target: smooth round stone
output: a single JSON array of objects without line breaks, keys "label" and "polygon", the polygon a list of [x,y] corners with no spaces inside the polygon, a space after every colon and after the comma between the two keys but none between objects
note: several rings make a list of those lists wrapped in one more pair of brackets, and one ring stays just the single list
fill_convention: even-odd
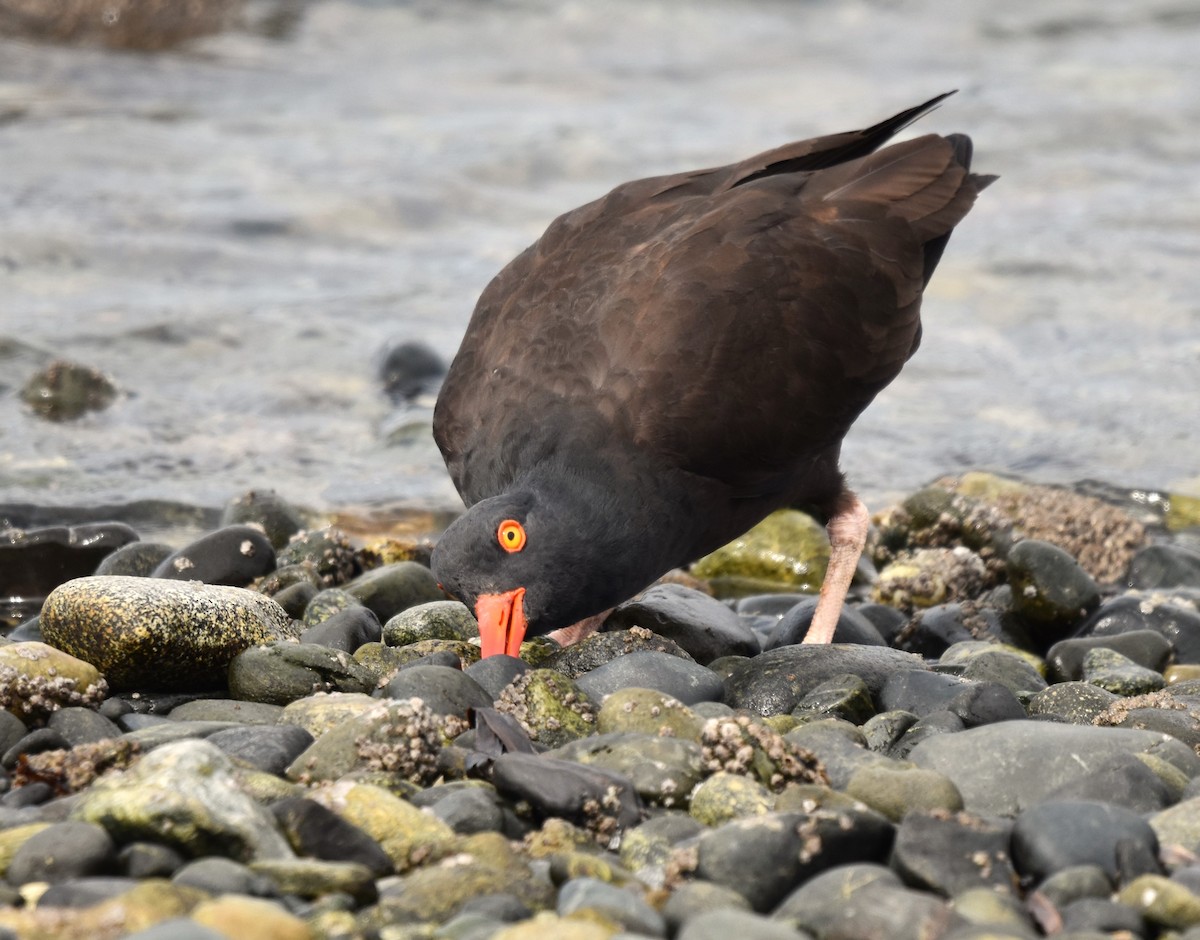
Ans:
[{"label": "smooth round stone", "polygon": [[631,781],[626,777],[599,767],[590,767],[568,761],[529,754],[509,752],[495,759],[493,766],[493,783],[499,793],[513,799],[527,801],[538,815],[544,818],[560,817],[586,825],[598,806],[621,827],[631,827],[641,819],[641,802]]},{"label": "smooth round stone", "polygon": [[27,734],[29,730],[21,720],[6,710],[0,710],[0,753],[5,752]]},{"label": "smooth round stone", "polygon": [[211,721],[234,722],[244,725],[273,725],[284,720],[282,706],[263,703],[240,701],[224,698],[205,698],[183,703],[169,710],[169,718],[178,721]]},{"label": "smooth round stone", "polygon": [[320,645],[350,653],[354,653],[359,648],[365,644],[380,641],[382,627],[376,615],[366,607],[354,606],[338,612],[317,624],[307,627],[299,636],[300,643]]},{"label": "smooth round stone", "polygon": [[961,677],[970,681],[998,684],[1008,689],[1019,700],[1023,701],[1046,688],[1048,684],[1035,667],[1024,656],[994,648],[992,650],[973,653],[965,664]]},{"label": "smooth round stone", "polygon": [[1026,711],[1013,693],[1002,684],[987,682],[973,682],[958,692],[946,705],[946,709],[960,718],[966,728],[997,722],[1026,719]]},{"label": "smooth round stone", "polygon": [[306,728],[315,739],[321,737],[325,732],[365,713],[377,709],[380,701],[364,693],[330,693],[320,692],[296,700],[285,706],[280,714],[278,721]]},{"label": "smooth round stone", "polygon": [[43,607],[41,623],[47,642],[97,667],[115,689],[191,689],[222,685],[229,662],[242,649],[289,635],[292,621],[273,600],[241,588],[157,579],[110,576],[75,579],[54,590]]},{"label": "smooth round stone", "polygon": [[351,862],[335,862],[308,858],[263,860],[253,862],[250,867],[255,874],[263,876],[272,884],[275,893],[293,898],[315,899],[331,895],[349,896],[357,905],[367,905],[378,899],[378,892],[373,874],[367,867]]},{"label": "smooth round stone", "polygon": [[1049,674],[1055,682],[1083,679],[1084,657],[1093,649],[1104,648],[1118,652],[1142,667],[1160,672],[1170,659],[1171,647],[1161,633],[1146,629],[1136,629],[1124,633],[1100,636],[1075,637],[1055,643],[1047,653],[1046,661]]},{"label": "smooth round stone", "polygon": [[808,935],[798,933],[795,929],[787,925],[750,912],[733,909],[717,909],[698,912],[686,920],[681,930],[675,935],[677,940],[727,940],[737,937],[759,940],[804,940]]},{"label": "smooth round stone", "polygon": [[1117,901],[1138,911],[1146,920],[1155,925],[1176,930],[1184,930],[1200,924],[1200,897],[1182,885],[1156,874],[1146,874],[1133,880],[1118,892]]},{"label": "smooth round stone", "polygon": [[61,735],[68,745],[72,747],[81,744],[91,743],[109,738],[119,737],[122,731],[110,720],[90,709],[76,706],[57,710],[49,716],[47,726]]},{"label": "smooth round stone", "polygon": [[1009,845],[1012,827],[1007,821],[988,819],[965,813],[915,811],[905,816],[898,827],[891,857],[891,865],[907,884],[949,897],[974,888],[985,888],[993,891],[1014,892],[1018,880],[1011,863]]},{"label": "smooth round stone", "polygon": [[244,587],[256,579],[275,570],[276,566],[275,550],[261,530],[252,526],[234,525],[219,529],[200,538],[164,559],[154,571],[151,577],[203,582],[207,584]]},{"label": "smooth round stone", "polygon": [[406,561],[388,565],[366,572],[344,586],[344,590],[374,612],[381,623],[385,623],[397,614],[419,604],[446,599],[430,569],[416,562]]},{"label": "smooth round stone", "polygon": [[710,582],[719,597],[739,597],[772,591],[795,591],[814,594],[821,586],[830,557],[829,540],[824,528],[810,516],[795,509],[784,509],[772,513],[743,535],[694,563],[690,571],[697,577]]},{"label": "smooth round stone", "polygon": [[972,688],[974,684],[957,676],[921,669],[912,669],[894,673],[886,681],[880,690],[878,698],[880,709],[884,711],[903,711],[922,717],[934,712],[947,709],[950,703],[963,691]]},{"label": "smooth round stone", "polygon": [[477,621],[468,608],[459,601],[434,600],[411,607],[396,614],[383,625],[382,642],[389,646],[400,647],[430,639],[439,639],[469,641],[479,637]]},{"label": "smooth round stone", "polygon": [[1100,595],[1094,580],[1083,570],[1072,556],[1057,546],[1036,539],[1026,539],[1016,544],[1008,554],[1007,566],[1014,610],[1027,621],[1038,626],[1043,636],[1057,638],[1067,629],[1077,624],[1091,611],[1099,605]]},{"label": "smooth round stone", "polygon": [[705,720],[690,708],[671,696],[653,689],[625,688],[617,691],[606,697],[597,715],[596,728],[601,735],[613,732],[639,732],[652,735],[670,736],[688,740],[699,740]]},{"label": "smooth round stone", "polygon": [[446,372],[446,366],[441,357],[425,343],[418,341],[405,341],[386,349],[379,367],[378,376],[383,390],[394,403],[409,402],[424,394],[434,394]]},{"label": "smooth round stone", "polygon": [[900,822],[909,812],[918,811],[944,810],[952,812],[962,809],[962,798],[954,784],[940,773],[895,763],[878,762],[861,766],[853,772],[845,789],[846,793],[882,814],[893,822]]},{"label": "smooth round stone", "polygon": [[[913,748],[908,757],[919,766],[936,770],[952,780],[963,797],[965,809],[984,815],[1012,815],[1045,800],[1056,789],[1087,775],[1094,764],[1116,755],[1148,753],[1165,759],[1184,770],[1189,777],[1200,774],[1200,759],[1184,744],[1168,736],[1149,731],[1072,725],[1032,721],[1010,721],[928,738]],[[1087,762],[1063,758],[1071,754],[1088,754]]]},{"label": "smooth round stone", "polygon": [[576,683],[585,694],[597,701],[619,689],[633,687],[654,689],[673,697],[686,705],[708,700],[720,700],[724,691],[724,685],[720,677],[703,666],[668,654],[652,651],[639,651],[617,658],[577,678]]},{"label": "smooth round stone", "polygon": [[1107,898],[1112,894],[1113,883],[1102,867],[1097,865],[1083,865],[1062,868],[1047,877],[1037,888],[1037,892],[1045,897],[1057,908],[1061,908],[1074,901],[1084,898]]},{"label": "smooth round stone", "polygon": [[390,874],[393,869],[391,860],[375,840],[362,830],[318,802],[304,797],[289,797],[271,804],[270,808],[291,845],[299,855],[328,861],[351,862],[363,866],[379,877]]},{"label": "smooth round stone", "polygon": [[743,709],[763,715],[789,714],[805,696],[823,682],[837,675],[852,674],[862,678],[874,697],[878,695],[887,679],[896,672],[924,668],[923,660],[918,656],[886,648],[840,645],[825,646],[799,645],[771,650],[750,659],[735,668],[725,682],[725,703],[735,709]]},{"label": "smooth round stone", "polygon": [[8,863],[6,876],[9,883],[17,886],[30,882],[46,882],[55,883],[106,872],[114,866],[116,851],[114,842],[103,827],[88,822],[67,821],[54,824],[35,834],[21,844]]},{"label": "smooth round stone", "polygon": [[519,658],[505,655],[495,655],[476,661],[462,671],[481,686],[493,700],[499,697],[504,688],[520,676],[529,671],[529,665]]},{"label": "smooth round stone", "polygon": [[171,880],[176,884],[197,888],[213,895],[230,893],[262,897],[276,896],[278,892],[270,879],[253,871],[250,867],[227,858],[209,856],[188,862],[178,870]]},{"label": "smooth round stone", "polygon": [[43,720],[60,707],[94,706],[104,699],[109,687],[93,664],[45,643],[29,641],[0,645],[0,708],[29,723]]},{"label": "smooth round stone", "polygon": [[637,792],[647,802],[669,807],[683,803],[702,778],[700,745],[693,741],[629,732],[591,735],[548,752],[546,756],[559,758],[588,766],[594,766],[616,773],[632,781]]},{"label": "smooth round stone", "polygon": [[[791,607],[770,632],[764,645],[764,649],[773,649],[802,642],[811,624],[819,598],[814,596],[808,597]],[[847,604],[840,613],[833,638],[833,643],[885,646],[886,642],[872,622]],[[744,655],[754,655],[753,651]]]},{"label": "smooth round stone", "polygon": [[562,885],[558,894],[557,913],[564,918],[580,912],[593,912],[634,933],[657,937],[666,936],[666,924],[662,915],[647,903],[645,899],[631,889],[619,887],[593,878],[574,878]]},{"label": "smooth round stone", "polygon": [[262,529],[274,549],[278,550],[287,545],[290,539],[304,528],[304,520],[300,511],[273,490],[250,490],[231,500],[223,509],[220,521],[222,527],[238,525],[253,525]]},{"label": "smooth round stone", "polygon": [[327,619],[337,613],[350,607],[363,605],[358,599],[340,588],[327,588],[320,591],[308,602],[302,619],[305,626],[313,626]]},{"label": "smooth round stone", "polygon": [[104,558],[123,546],[138,541],[138,534],[129,526],[115,521],[70,527],[56,526],[32,529],[10,528],[0,532],[0,597],[42,599],[64,581],[91,575]]},{"label": "smooth round stone", "polygon": [[309,731],[294,725],[282,724],[278,725],[236,728],[220,731],[208,736],[207,740],[219,748],[230,757],[243,761],[267,773],[281,775],[286,769],[314,740]]},{"label": "smooth round stone", "polygon": [[98,576],[111,575],[120,575],[138,577],[149,577],[162,562],[172,554],[173,550],[170,546],[160,543],[135,541],[122,546],[104,557],[92,571],[82,572],[79,576],[93,574]]},{"label": "smooth round stone", "polygon": [[1165,846],[1177,845],[1194,854],[1200,853],[1200,797],[1194,797],[1165,808],[1150,818],[1149,823],[1156,833],[1159,843]]},{"label": "smooth round stone", "polygon": [[1089,683],[1079,682],[1062,682],[1050,686],[1030,699],[1026,710],[1030,717],[1042,716],[1051,717],[1071,724],[1089,725],[1120,698],[1116,695]]},{"label": "smooth round stone", "polygon": [[904,734],[887,753],[889,757],[896,759],[907,759],[910,753],[924,741],[930,738],[946,735],[953,735],[966,729],[961,717],[944,709],[929,714],[913,723]]},{"label": "smooth round stone", "polygon": [[660,637],[641,627],[635,627],[630,629],[598,633],[589,636],[579,642],[553,652],[540,664],[573,679],[592,671],[618,658],[638,652],[653,651],[675,656],[689,662],[694,661],[677,643],[664,637]]},{"label": "smooth round stone", "polygon": [[[794,752],[816,758],[830,785],[838,789],[844,788],[854,773],[861,767],[879,763],[888,764],[887,759],[867,750],[865,738],[857,727],[836,719],[824,719],[798,726],[784,735],[783,740]],[[755,754],[756,762],[766,757],[770,766],[770,753],[778,750],[775,745],[768,743],[765,755]]]},{"label": "smooth round stone", "polygon": [[128,877],[139,880],[154,878],[169,878],[185,864],[185,860],[179,852],[168,846],[152,842],[134,842],[122,847],[117,856],[117,866],[119,871]]},{"label": "smooth round stone", "polygon": [[1144,590],[1177,587],[1200,587],[1200,553],[1181,546],[1168,544],[1153,544],[1139,550],[1131,561],[1126,580],[1128,587]]},{"label": "smooth round stone", "polygon": [[1060,910],[1064,932],[1093,932],[1108,936],[1115,935],[1133,937],[1144,936],[1145,921],[1141,913],[1124,904],[1102,898],[1085,898],[1070,903]]},{"label": "smooth round stone", "polygon": [[961,940],[1034,940],[1038,935],[1031,917],[1026,911],[1022,902],[1016,896],[991,888],[977,887],[963,890],[953,895],[950,900],[956,912],[975,926],[953,934]]},{"label": "smooth round stone", "polygon": [[819,685],[805,696],[792,711],[793,716],[816,716],[835,717],[857,724],[862,724],[874,715],[875,709],[869,689],[864,681],[851,673],[832,677]]},{"label": "smooth round stone", "polygon": [[[632,872],[639,873],[639,879],[648,884],[661,886],[665,881],[665,870],[672,857],[675,846],[698,835],[704,826],[688,815],[676,809],[649,818],[623,834],[619,851],[621,863]],[[664,905],[663,912],[674,927],[675,922]],[[746,902],[738,895],[734,895],[738,904],[744,908]],[[705,885],[704,881],[691,883]]]},{"label": "smooth round stone", "polygon": [[437,787],[422,792],[432,797],[437,789],[450,790],[426,806],[458,834],[468,834],[492,831],[502,831],[504,824],[504,812],[500,801],[493,788],[476,786],[453,787]]},{"label": "smooth round stone", "polygon": [[700,591],[678,584],[666,583],[654,585],[633,599],[618,606],[605,621],[606,628],[626,629],[639,626],[676,642],[698,663],[705,665],[717,658],[729,655],[753,656],[759,652],[759,642],[745,622],[723,603]]},{"label": "smooth round stone", "polygon": [[317,692],[366,692],[375,689],[375,676],[345,652],[318,645],[287,642],[273,642],[266,645],[255,646],[238,653],[229,664],[227,680],[231,697],[245,701],[284,705]]},{"label": "smooth round stone", "polygon": [[1120,696],[1135,696],[1157,691],[1165,687],[1165,678],[1158,672],[1141,666],[1132,660],[1111,649],[1101,647],[1086,651],[1082,665],[1082,677],[1084,681]]},{"label": "smooth round stone", "polygon": [[[1155,760],[1145,755],[1119,754],[1094,764],[1089,761],[1089,767],[1084,775],[1069,781],[1047,794],[1049,800],[1086,800],[1108,803],[1141,814],[1156,812],[1177,802],[1182,794],[1182,784],[1187,781],[1177,770],[1164,762]],[[1176,783],[1169,779],[1177,775],[1182,783]]]},{"label": "smooth round stone", "polygon": [[303,920],[287,911],[281,903],[271,900],[235,894],[225,894],[201,902],[190,912],[190,918],[196,923],[213,928],[226,937],[248,937],[300,939],[311,935],[308,927]]},{"label": "smooth round stone", "polygon": [[[1167,600],[1127,595],[1113,599],[1094,612],[1080,628],[1080,635],[1109,637],[1141,629],[1153,630],[1161,634],[1172,646],[1175,663],[1200,664],[1200,611]],[[1129,650],[1120,651],[1132,657]]]},{"label": "smooth round stone", "polygon": [[735,819],[766,814],[775,807],[775,795],[755,779],[747,776],[720,771],[710,776],[698,785],[691,794],[689,812],[692,817],[707,827],[716,827]]},{"label": "smooth round stone", "polygon": [[867,747],[873,752],[887,754],[895,747],[905,734],[918,720],[917,716],[902,710],[892,710],[879,713],[861,726]]},{"label": "smooth round stone", "polygon": [[574,682],[554,670],[546,669],[533,669],[520,676],[504,690],[496,703],[497,709],[516,718],[526,730],[532,740],[547,747],[556,747],[591,734],[595,727],[595,709],[590,700]]},{"label": "smooth round stone", "polygon": [[429,665],[404,668],[382,688],[383,697],[404,700],[415,698],[421,699],[429,709],[438,714],[465,716],[471,708],[490,708],[495,701],[479,684],[459,670],[443,666]]},{"label": "smooth round stone", "polygon": [[302,621],[308,606],[319,592],[318,587],[307,581],[301,581],[289,585],[271,594],[273,598],[285,611],[292,620]]},{"label": "smooth round stone", "polygon": [[37,901],[39,908],[88,908],[124,894],[136,886],[136,880],[126,877],[100,876],[84,876],[52,884],[39,896]]}]

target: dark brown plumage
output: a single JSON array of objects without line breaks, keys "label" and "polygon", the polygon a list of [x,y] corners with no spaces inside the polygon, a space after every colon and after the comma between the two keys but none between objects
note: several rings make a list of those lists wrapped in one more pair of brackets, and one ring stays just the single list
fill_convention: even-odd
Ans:
[{"label": "dark brown plumage", "polygon": [[[604,611],[662,575],[735,537],[777,507],[803,504],[829,516],[835,557],[817,618],[830,636],[865,535],[866,514],[837,469],[840,443],[857,415],[897,374],[920,342],[920,298],[952,231],[991,178],[970,174],[971,142],[965,135],[925,136],[874,151],[944,95],[865,130],[800,141],[725,167],[629,182],[554,221],[543,236],[495,277],[479,301],[437,403],[433,432],[469,511],[444,534],[434,554],[434,570],[446,588],[479,611],[486,652],[516,652],[509,630],[541,634]],[[522,529],[519,551],[498,530],[507,520]]]}]

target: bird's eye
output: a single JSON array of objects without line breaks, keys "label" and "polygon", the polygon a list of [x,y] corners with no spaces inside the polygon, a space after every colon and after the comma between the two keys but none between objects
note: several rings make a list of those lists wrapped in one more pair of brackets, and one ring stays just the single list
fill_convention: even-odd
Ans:
[{"label": "bird's eye", "polygon": [[500,545],[507,552],[514,553],[522,550],[526,542],[526,534],[522,525],[514,520],[508,519],[501,522],[497,531],[497,537]]}]

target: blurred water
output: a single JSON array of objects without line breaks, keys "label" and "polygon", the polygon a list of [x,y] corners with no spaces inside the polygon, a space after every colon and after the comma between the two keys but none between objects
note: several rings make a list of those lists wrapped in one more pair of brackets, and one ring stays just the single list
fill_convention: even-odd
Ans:
[{"label": "blurred water", "polygon": [[[979,170],[1002,174],[955,236],[926,298],[924,347],[861,420],[845,446],[844,467],[868,500],[881,501],[944,472],[980,465],[1054,482],[1096,477],[1123,484],[1200,491],[1200,54],[1200,9],[1193,0],[1010,0],[1002,5],[818,0],[383,3],[315,2],[284,40],[233,31],[157,56],[0,41],[0,501],[72,506],[158,498],[214,507],[245,488],[268,486],[311,508],[406,506],[445,508],[458,504],[420,413],[398,418],[377,387],[378,354],[392,340],[421,337],[449,358],[485,281],[560,213],[634,177],[726,162],[792,139],[862,126],[952,87],[962,91],[915,130],[971,133]],[[26,377],[54,356],[105,370],[126,393],[110,410],[59,426],[36,419],[17,400]]]}]

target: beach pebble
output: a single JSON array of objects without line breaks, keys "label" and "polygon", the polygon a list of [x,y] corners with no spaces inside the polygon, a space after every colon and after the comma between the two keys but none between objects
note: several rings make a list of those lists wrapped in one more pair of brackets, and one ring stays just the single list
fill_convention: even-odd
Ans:
[{"label": "beach pebble", "polygon": [[666,937],[666,924],[662,915],[647,903],[645,899],[630,888],[618,887],[593,878],[574,878],[562,885],[557,900],[557,913],[561,916],[568,917],[579,912],[595,913],[633,933],[653,937]]},{"label": "beach pebble", "polygon": [[220,526],[251,525],[261,529],[274,549],[279,550],[286,546],[291,538],[304,528],[304,518],[298,509],[273,490],[250,490],[230,500],[223,509],[220,520]]},{"label": "beach pebble", "polygon": [[673,641],[657,635],[642,627],[593,634],[579,642],[551,653],[540,665],[561,673],[573,679],[631,653],[647,651],[664,653],[692,662],[692,657]]},{"label": "beach pebble", "polygon": [[161,543],[136,541],[122,546],[104,557],[93,570],[84,574],[105,575],[120,575],[140,577],[149,577],[162,561],[172,554],[173,548]]},{"label": "beach pebble", "polygon": [[1079,632],[1082,636],[1105,637],[1126,633],[1136,629],[1151,629],[1162,635],[1170,643],[1176,664],[1200,664],[1200,613],[1194,603],[1187,606],[1167,599],[1157,599],[1149,597],[1123,596],[1114,599],[1100,608],[1081,625]]},{"label": "beach pebble", "polygon": [[899,822],[912,812],[941,810],[952,812],[962,809],[962,797],[951,780],[939,773],[902,764],[881,761],[864,765],[853,771],[845,787],[845,792],[895,822]]},{"label": "beach pebble", "polygon": [[718,771],[702,782],[690,793],[689,812],[693,818],[707,827],[716,827],[735,819],[766,814],[775,808],[775,794],[753,777],[722,771]]},{"label": "beach pebble", "polygon": [[633,687],[655,689],[688,705],[707,700],[720,700],[724,692],[724,684],[718,675],[697,663],[656,651],[637,651],[617,658],[578,677],[576,683],[581,691],[595,701],[622,688]]},{"label": "beach pebble", "polygon": [[0,645],[0,708],[25,721],[42,721],[59,708],[98,705],[108,693],[108,685],[94,664],[51,645],[32,641]]},{"label": "beach pebble", "polygon": [[365,644],[380,641],[382,632],[381,624],[375,614],[368,608],[360,606],[352,606],[331,615],[326,619],[303,630],[299,637],[300,643],[315,644],[343,651],[351,654]]},{"label": "beach pebble", "polygon": [[493,766],[493,783],[501,794],[528,802],[540,817],[560,817],[591,828],[601,834],[614,832],[617,827],[631,826],[640,818],[641,804],[632,781],[621,775],[596,767],[587,767],[569,761],[518,753],[506,753],[496,759]]},{"label": "beach pebble", "polygon": [[677,940],[729,940],[733,938],[752,938],[756,940],[806,940],[807,935],[799,933],[790,926],[747,911],[723,908],[700,911],[685,921],[681,930],[675,935]]},{"label": "beach pebble", "polygon": [[[1048,674],[1054,682],[1080,680],[1083,675],[1083,661],[1088,652],[1097,648],[1104,648],[1118,652],[1140,666],[1159,672],[1166,666],[1171,654],[1171,646],[1161,633],[1146,629],[1132,629],[1124,632],[1095,636],[1075,637],[1057,642],[1047,651],[1046,664]],[[1115,609],[1109,604],[1097,611],[1100,615],[1106,610],[1111,612]]]},{"label": "beach pebble", "polygon": [[1013,610],[1035,627],[1042,639],[1058,639],[1099,605],[1100,597],[1097,585],[1070,554],[1054,545],[1034,539],[1025,539],[1014,546],[1008,555],[1007,572],[1012,591]]},{"label": "beach pebble", "polygon": [[445,594],[428,568],[416,562],[406,561],[388,565],[366,572],[344,586],[346,592],[373,611],[382,624],[397,614],[414,606],[432,601],[445,600]]},{"label": "beach pebble", "polygon": [[1100,867],[1115,883],[1123,883],[1142,874],[1159,874],[1158,843],[1155,831],[1141,815],[1130,810],[1100,802],[1050,800],[1025,810],[1016,817],[1012,832],[1013,863],[1022,876],[1038,881],[1061,869],[1083,865]]},{"label": "beach pebble", "polygon": [[1143,547],[1132,559],[1126,579],[1128,587],[1143,590],[1178,587],[1200,587],[1200,553],[1178,545],[1156,544]]},{"label": "beach pebble", "polygon": [[55,883],[107,872],[114,866],[116,851],[113,839],[103,827],[87,822],[70,820],[54,824],[38,832],[22,843],[9,860],[6,877],[10,884],[19,886],[28,882],[44,882]]},{"label": "beach pebble", "polygon": [[697,742],[632,732],[616,732],[589,736],[566,744],[547,753],[548,757],[561,758],[581,765],[598,767],[628,778],[641,798],[647,802],[668,807],[686,804],[687,798],[702,778],[702,748]]},{"label": "beach pebble", "polygon": [[366,692],[375,688],[375,676],[343,651],[313,644],[279,641],[251,647],[234,656],[228,667],[227,682],[230,695],[238,700],[279,705],[284,705],[317,692]]},{"label": "beach pebble", "polygon": [[498,698],[504,688],[520,676],[529,671],[529,665],[519,658],[503,655],[497,655],[476,661],[463,670],[465,674],[476,682],[494,699]]},{"label": "beach pebble", "polygon": [[1114,650],[1102,647],[1086,651],[1081,668],[1081,680],[1120,696],[1135,696],[1157,691],[1165,686],[1165,679],[1159,672],[1144,667]]},{"label": "beach pebble", "polygon": [[[277,553],[276,563],[279,568],[295,565],[309,567],[314,571],[319,586],[329,589],[344,584],[361,573],[362,567],[352,545],[343,533],[333,528],[297,532]],[[380,616],[381,622],[387,618]]]},{"label": "beach pebble", "polygon": [[260,529],[245,525],[234,525],[219,529],[204,536],[172,554],[162,561],[152,573],[152,577],[201,582],[208,584],[245,587],[257,578],[274,571],[276,567],[275,551],[270,542]]},{"label": "beach pebble", "polygon": [[596,730],[602,734],[625,731],[669,736],[698,741],[705,721],[697,713],[677,699],[657,690],[630,687],[617,690],[605,698],[597,714]]},{"label": "beach pebble", "polygon": [[390,874],[393,869],[392,862],[376,841],[359,828],[321,804],[305,797],[289,797],[273,803],[269,807],[293,849],[301,856],[337,862],[351,862],[364,867],[378,876]]},{"label": "beach pebble", "polygon": [[304,729],[294,725],[279,724],[268,726],[233,727],[210,735],[205,739],[220,749],[231,758],[242,761],[267,773],[279,775],[314,741],[312,735]]},{"label": "beach pebble", "polygon": [[492,706],[494,700],[478,683],[458,669],[440,665],[419,665],[402,669],[382,688],[381,693],[384,697],[403,700],[415,698],[421,699],[427,708],[438,714],[466,716],[469,709]]},{"label": "beach pebble", "polygon": [[1010,821],[982,817],[966,813],[916,811],[905,816],[897,829],[890,864],[907,884],[950,897],[975,887],[1014,894],[1019,881],[1010,856],[1010,843],[1013,827]]},{"label": "beach pebble", "polygon": [[439,639],[469,641],[478,637],[478,625],[475,618],[467,607],[458,601],[434,600],[411,607],[398,613],[387,621],[382,628],[382,642],[389,646],[405,646],[427,639]]},{"label": "beach pebble", "polygon": [[722,656],[733,655],[752,656],[759,652],[759,641],[742,619],[725,605],[705,593],[679,584],[665,583],[652,586],[633,599],[618,606],[605,621],[606,628],[629,629],[637,625],[676,642],[698,663],[704,665]]},{"label": "beach pebble", "polygon": [[[770,632],[764,645],[764,649],[773,649],[802,642],[810,626],[819,598],[814,596],[802,600],[787,610]],[[873,622],[849,605],[845,605],[839,616],[832,642],[885,647],[886,643]],[[754,650],[744,655],[754,655],[758,650]]]}]

